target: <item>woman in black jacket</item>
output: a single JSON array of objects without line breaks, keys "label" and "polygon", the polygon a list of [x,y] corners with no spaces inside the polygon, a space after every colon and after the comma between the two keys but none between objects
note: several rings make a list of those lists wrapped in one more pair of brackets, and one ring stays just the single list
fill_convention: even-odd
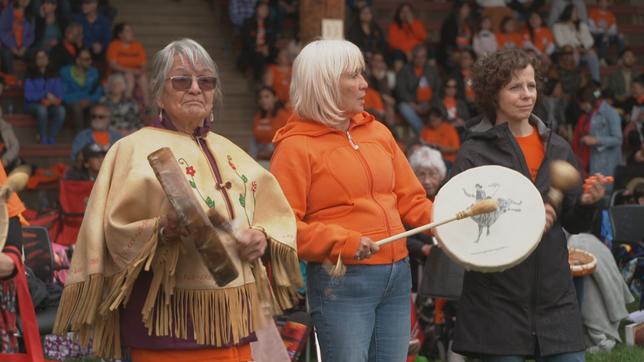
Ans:
[{"label": "woman in black jacket", "polygon": [[377,23],[374,18],[372,9],[366,5],[360,8],[353,22],[347,32],[347,39],[357,45],[364,54],[366,59],[369,60],[374,53],[384,53],[387,49],[387,44],[385,40],[383,31]]},{"label": "woman in black jacket", "polygon": [[[537,249],[525,260],[507,271],[492,273],[466,272],[456,320],[454,339],[454,352],[477,356],[486,361],[522,361],[527,358],[535,358],[539,361],[583,361],[585,348],[581,317],[569,268],[566,241],[563,228],[572,233],[588,230],[597,203],[604,195],[603,186],[598,181],[582,194],[581,185],[566,193],[561,206],[556,209],[545,200],[546,227]],[[479,60],[474,67],[474,88],[478,104],[484,115],[468,124],[469,137],[463,144],[451,172],[451,176],[470,168],[485,165],[501,165],[518,171],[533,182],[545,199],[550,186],[549,163],[554,160],[565,160],[574,165],[576,161],[568,143],[552,131],[538,118],[531,113],[537,100],[538,61],[520,49],[509,49],[496,52]]]},{"label": "woman in black jacket", "polygon": [[275,54],[276,36],[277,36],[275,26],[269,17],[269,7],[267,3],[261,2],[257,2],[255,9],[255,13],[253,17],[246,19],[241,30],[241,36],[242,46],[238,61],[239,67],[245,70],[251,66],[255,81],[260,82],[266,66],[273,58]]}]

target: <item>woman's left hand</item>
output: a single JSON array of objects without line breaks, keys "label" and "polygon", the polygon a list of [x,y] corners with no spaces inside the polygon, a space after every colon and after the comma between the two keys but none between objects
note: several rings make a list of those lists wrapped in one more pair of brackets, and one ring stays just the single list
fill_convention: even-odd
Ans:
[{"label": "woman's left hand", "polygon": [[585,205],[589,205],[594,204],[601,200],[605,194],[605,189],[604,184],[606,179],[602,174],[598,173],[593,176],[587,179],[584,185],[584,189],[583,193],[581,197],[581,204]]},{"label": "woman's left hand", "polygon": [[266,235],[261,231],[254,229],[246,229],[236,233],[238,244],[239,256],[243,261],[251,262],[262,256],[264,254],[267,244]]}]

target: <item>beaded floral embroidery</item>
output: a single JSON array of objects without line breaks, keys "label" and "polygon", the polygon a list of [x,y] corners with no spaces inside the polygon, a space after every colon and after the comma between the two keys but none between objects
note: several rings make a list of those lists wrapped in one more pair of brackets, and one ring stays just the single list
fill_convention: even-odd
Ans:
[{"label": "beaded floral embroidery", "polygon": [[233,163],[232,156],[227,155],[228,164],[238,177],[241,179],[244,184],[244,190],[243,194],[240,194],[238,200],[240,204],[243,208],[248,224],[248,225],[252,225],[252,221],[254,217],[255,208],[256,202],[257,181],[252,181],[250,187],[252,199],[253,201],[252,214],[253,215],[249,216],[247,208],[248,192],[248,184],[249,180],[244,174],[240,173],[236,165]]},{"label": "beaded floral embroidery", "polygon": [[185,172],[188,177],[188,181],[191,187],[196,190],[200,197],[206,204],[210,208],[215,208],[215,203],[213,199],[209,196],[205,197],[204,196],[199,189],[196,184],[194,177],[196,174],[196,169],[191,165],[183,158],[179,158],[178,163],[183,167],[185,167]]}]

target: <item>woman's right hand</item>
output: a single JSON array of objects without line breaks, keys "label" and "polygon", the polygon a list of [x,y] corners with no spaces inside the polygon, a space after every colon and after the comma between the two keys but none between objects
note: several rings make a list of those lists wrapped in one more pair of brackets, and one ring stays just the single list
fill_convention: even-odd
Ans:
[{"label": "woman's right hand", "polygon": [[360,260],[366,259],[370,257],[374,254],[379,251],[379,246],[369,238],[364,236],[360,238],[360,243],[357,250],[355,255],[355,259]]}]

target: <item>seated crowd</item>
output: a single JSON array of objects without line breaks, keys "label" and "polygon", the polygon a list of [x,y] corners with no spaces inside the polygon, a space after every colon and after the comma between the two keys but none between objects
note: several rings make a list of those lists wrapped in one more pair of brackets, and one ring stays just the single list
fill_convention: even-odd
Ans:
[{"label": "seated crowd", "polygon": [[[140,42],[135,39],[132,27],[126,23],[112,24],[116,11],[107,1],[87,0],[17,0],[0,2],[0,51],[2,61],[0,70],[4,86],[23,90],[24,100],[23,112],[35,116],[37,127],[36,139],[42,144],[56,144],[62,127],[70,127],[79,135],[93,122],[95,105],[99,105],[110,115],[111,125],[122,136],[142,127],[150,113],[149,90],[146,73],[147,58],[145,50]],[[22,72],[14,66],[17,60],[26,65],[26,72]],[[100,147],[108,147],[111,142],[96,142]],[[83,154],[78,150],[74,150],[72,158]],[[10,113],[21,106],[12,104]]]}]

